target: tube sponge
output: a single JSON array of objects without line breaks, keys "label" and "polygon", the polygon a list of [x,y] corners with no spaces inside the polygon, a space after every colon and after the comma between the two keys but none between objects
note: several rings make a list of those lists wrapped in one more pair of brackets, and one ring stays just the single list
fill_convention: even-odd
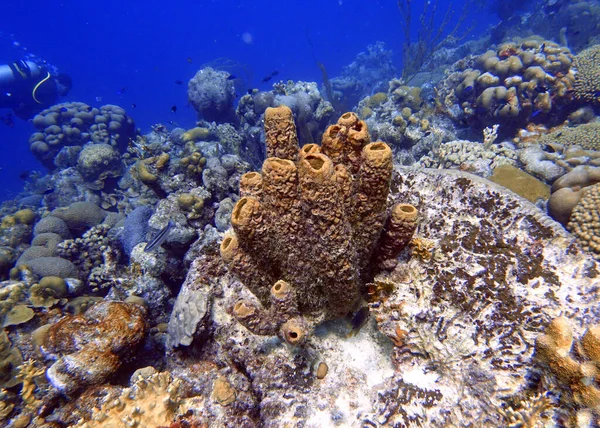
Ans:
[{"label": "tube sponge", "polygon": [[[231,312],[243,325],[256,334],[278,335],[290,344],[298,345],[304,343],[314,326],[321,321],[346,315],[357,303],[363,283],[371,273],[370,265],[387,218],[387,201],[392,171],[392,151],[386,144],[381,142],[370,143],[367,127],[354,113],[346,113],[325,134],[321,148],[313,143],[298,150],[291,110],[284,107],[268,110],[265,126],[268,152],[273,155],[265,160],[261,173],[247,173],[240,181],[241,198],[234,207],[231,220],[234,232],[227,234],[221,246],[222,259],[261,303],[244,298],[233,305]],[[393,220],[385,241],[385,258],[393,258],[410,239],[407,230],[411,223],[404,215],[401,221]],[[393,242],[394,238],[404,238],[400,244]]]},{"label": "tube sponge", "polygon": [[270,107],[266,109],[264,117],[265,123],[266,149],[267,157],[274,157],[295,160],[298,150],[298,141],[292,112],[290,108],[284,105],[277,107]]},{"label": "tube sponge", "polygon": [[397,264],[395,259],[402,249],[408,245],[416,229],[417,224],[418,212],[416,208],[409,204],[396,204],[393,208],[385,228],[385,232],[381,239],[377,253],[377,261],[381,268],[391,269]]}]

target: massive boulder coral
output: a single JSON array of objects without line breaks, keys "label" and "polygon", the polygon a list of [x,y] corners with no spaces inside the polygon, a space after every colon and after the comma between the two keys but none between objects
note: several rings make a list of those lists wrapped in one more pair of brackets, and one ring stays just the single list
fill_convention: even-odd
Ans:
[{"label": "massive boulder coral", "polygon": [[533,37],[519,42],[504,43],[494,50],[490,50],[472,60],[466,59],[457,63],[458,71],[450,75],[438,85],[439,100],[455,99],[462,110],[465,118],[474,124],[483,127],[495,123],[512,124],[524,124],[534,118],[538,120],[545,118],[560,122],[572,97],[571,93],[576,78],[572,68],[573,56],[568,48],[552,42]]},{"label": "massive boulder coral", "polygon": [[[221,254],[224,260],[260,302],[243,298],[233,306],[233,313],[242,324],[256,334],[269,335],[279,334],[289,343],[300,344],[308,337],[313,326],[321,321],[345,315],[355,307],[365,280],[371,275],[372,264],[393,265],[394,258],[408,242],[416,226],[416,208],[402,203],[394,206],[388,221],[387,200],[392,171],[392,151],[384,142],[371,143],[366,125],[354,113],[347,113],[325,131],[321,147],[310,143],[298,151],[298,142],[291,110],[287,107],[268,108],[265,114],[265,130],[268,156],[260,173],[253,172],[243,175],[240,184],[241,197],[232,211],[232,225],[235,232],[226,236],[221,245]],[[381,235],[387,219],[386,233]]]},{"label": "massive boulder coral", "polygon": [[594,45],[575,56],[574,60],[577,71],[575,78],[574,87],[576,98],[592,103],[600,104],[600,45]]},{"label": "massive boulder coral", "polygon": [[[125,110],[120,107],[112,105],[105,105],[98,109],[80,102],[58,104],[40,112],[33,120],[33,124],[38,131],[30,137],[29,142],[32,153],[49,169],[54,169],[58,160],[62,158],[61,167],[77,165],[78,153],[85,144],[107,144],[123,152],[127,146],[129,140],[135,136],[135,128],[133,120],[127,116]],[[63,164],[66,159],[70,159],[64,166]]]},{"label": "massive boulder coral", "polygon": [[198,113],[200,117],[208,121],[214,121],[221,123],[235,121],[235,116],[234,103],[236,96],[234,84],[232,80],[228,79],[230,75],[228,72],[216,70],[210,67],[205,67],[197,72],[195,76],[188,82],[188,100],[193,107]]}]

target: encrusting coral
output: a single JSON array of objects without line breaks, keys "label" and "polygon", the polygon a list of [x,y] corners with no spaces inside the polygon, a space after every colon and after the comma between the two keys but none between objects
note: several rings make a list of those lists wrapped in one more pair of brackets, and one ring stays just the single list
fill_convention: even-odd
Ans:
[{"label": "encrusting coral", "polygon": [[312,327],[321,321],[345,315],[355,307],[365,281],[371,274],[373,266],[389,267],[402,248],[408,244],[416,226],[417,209],[411,205],[399,204],[392,208],[393,215],[388,220],[387,201],[392,172],[392,151],[384,142],[370,142],[366,124],[353,113],[346,113],[324,133],[322,145],[308,144],[298,150],[298,141],[291,110],[287,107],[268,108],[265,114],[265,131],[268,157],[263,165],[261,174],[253,172],[243,175],[240,184],[241,198],[234,207],[231,220],[234,232],[227,235],[221,245],[221,254],[225,262],[259,300],[241,299],[233,307],[234,316],[253,333],[263,335],[279,335],[291,344],[301,344],[308,336]]},{"label": "encrusting coral", "polygon": [[[592,410],[596,412],[600,409],[600,388],[598,384],[598,377],[600,365],[600,326],[593,326],[588,329],[577,344],[574,339],[574,335],[568,319],[564,317],[558,317],[550,322],[543,334],[536,339],[536,359],[548,368],[558,384],[568,392],[562,395],[565,406],[576,408],[575,419],[582,418],[587,411]],[[571,356],[572,348],[575,343],[579,354],[588,360],[581,362]]]},{"label": "encrusting coral", "polygon": [[138,376],[135,382],[130,388],[126,388],[120,396],[113,400],[103,403],[100,408],[94,408],[91,420],[81,421],[75,426],[88,428],[95,427],[111,427],[128,426],[132,427],[169,426],[175,417],[177,409],[180,403],[179,392],[181,381],[172,377],[169,372],[154,373],[147,377]]}]

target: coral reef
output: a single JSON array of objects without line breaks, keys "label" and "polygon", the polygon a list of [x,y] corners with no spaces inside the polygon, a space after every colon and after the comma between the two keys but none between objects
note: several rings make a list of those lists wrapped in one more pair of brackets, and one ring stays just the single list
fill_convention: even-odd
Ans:
[{"label": "coral reef", "polygon": [[[600,426],[600,268],[600,147],[597,24],[600,13],[597,1],[538,0],[523,13],[513,13],[516,3],[496,6],[509,22],[494,27],[489,35],[459,45],[447,11],[436,33],[420,33],[405,41],[404,79],[396,79],[390,51],[380,42],[370,46],[331,81],[322,62],[323,83],[272,79],[269,90],[252,89],[250,74],[225,59],[200,68],[187,86],[190,105],[198,113],[197,122],[178,127],[184,110],[141,135],[123,108],[111,105],[95,108],[82,103],[60,103],[34,117],[30,148],[48,172],[24,172],[25,191],[0,205],[0,425],[9,427],[108,426],[204,427],[359,426],[363,427],[530,426]],[[410,2],[399,1],[403,30],[410,29]],[[418,43],[432,39],[441,43],[417,53]],[[354,112],[338,116],[346,102]],[[423,11],[435,12],[435,1]]]},{"label": "coral reef", "polygon": [[255,92],[245,95],[241,98],[237,108],[237,114],[240,118],[248,150],[244,157],[258,168],[265,156],[264,151],[264,140],[262,136],[262,127],[265,110],[269,107],[275,107],[284,105],[290,108],[294,114],[300,145],[319,142],[322,136],[323,131],[330,122],[334,113],[332,103],[324,99],[315,82],[290,81],[274,83],[274,90],[266,92]]},{"label": "coral reef", "polygon": [[123,426],[123,425],[144,427],[157,426],[168,426],[175,418],[177,409],[181,403],[180,392],[181,381],[172,377],[167,371],[162,373],[155,373],[145,377],[139,375],[132,386],[123,390],[120,396],[112,400],[102,403],[101,407],[94,410],[89,421],[80,421],[75,427],[87,428],[113,426]]},{"label": "coral reef", "polygon": [[311,144],[298,149],[298,142],[291,110],[285,107],[267,109],[265,116],[265,129],[268,157],[263,166],[261,174],[250,173],[243,176],[240,185],[241,198],[233,208],[232,223],[235,234],[226,235],[221,246],[222,258],[264,306],[245,298],[235,303],[233,310],[240,322],[257,334],[280,335],[289,343],[300,344],[306,339],[314,325],[324,320],[345,315],[355,307],[363,281],[371,274],[369,264],[379,248],[376,259],[382,262],[395,257],[401,249],[395,246],[396,228],[414,231],[414,223],[392,216],[387,231],[379,241],[387,218],[386,203],[392,169],[391,149],[382,142],[370,143],[366,125],[352,113],[345,114],[324,133],[322,147]]},{"label": "coral reef", "polygon": [[[506,426],[513,419],[550,421],[557,410],[553,402],[544,401],[546,389],[535,383],[531,360],[535,339],[548,321],[563,313],[580,323],[597,319],[597,264],[578,248],[570,235],[533,205],[487,180],[459,172],[401,169],[392,181],[391,200],[412,202],[422,212],[414,246],[426,247],[427,258],[402,254],[402,260],[393,271],[377,275],[368,286],[370,317],[356,335],[346,320],[333,320],[315,329],[308,347],[286,347],[268,337],[254,334],[238,323],[230,303],[249,293],[242,284],[219,272],[219,261],[209,252],[191,265],[169,328],[179,348],[190,342],[190,350],[175,353],[175,366],[197,364],[197,357],[187,356],[200,348],[208,353],[213,327],[221,361],[233,361],[231,371],[241,370],[251,383],[260,411],[255,424],[270,427],[292,424],[358,426],[463,426],[465,422],[480,426]],[[318,367],[322,361],[329,367],[326,377],[319,379]],[[259,174],[249,176],[246,189],[255,184]],[[229,381],[236,391],[236,406],[240,397],[240,388]]]},{"label": "coral reef", "polygon": [[441,144],[438,148],[431,152],[431,156],[425,156],[420,159],[419,165],[429,168],[434,168],[459,169],[463,171],[470,172],[483,177],[489,177],[497,167],[505,165],[515,165],[517,162],[517,153],[514,146],[509,143],[504,143],[497,145],[492,145],[487,149],[483,144],[464,140],[457,140]]},{"label": "coral reef", "polygon": [[340,75],[330,79],[333,94],[341,105],[350,108],[358,104],[359,100],[367,96],[387,89],[387,82],[393,78],[396,74],[396,70],[393,64],[393,51],[386,49],[385,42],[375,42],[374,44],[367,46],[366,51],[358,53],[353,62],[343,67]]},{"label": "coral reef", "polygon": [[376,93],[361,100],[355,110],[360,117],[364,119],[368,126],[371,138],[383,141],[390,145],[394,151],[395,161],[406,165],[413,164],[429,151],[443,143],[456,139],[456,132],[453,125],[449,119],[441,115],[432,115],[434,107],[433,98],[428,93],[429,83],[420,87],[408,86],[402,80],[394,79],[388,82],[387,92]]},{"label": "coral reef", "polygon": [[588,150],[594,150],[596,151],[600,149],[600,122],[594,122],[572,127],[561,128],[541,136],[536,142],[539,144],[560,144],[566,147],[577,146],[581,149]]}]

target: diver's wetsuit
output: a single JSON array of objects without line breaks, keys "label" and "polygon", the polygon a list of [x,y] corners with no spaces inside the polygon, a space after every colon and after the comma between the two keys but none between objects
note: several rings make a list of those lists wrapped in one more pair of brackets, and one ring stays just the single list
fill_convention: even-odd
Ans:
[{"label": "diver's wetsuit", "polygon": [[21,60],[8,65],[0,65],[0,108],[11,108],[18,117],[25,120],[29,119],[38,112],[54,104],[57,100],[59,95],[56,81],[46,69],[31,61],[23,61]]}]

